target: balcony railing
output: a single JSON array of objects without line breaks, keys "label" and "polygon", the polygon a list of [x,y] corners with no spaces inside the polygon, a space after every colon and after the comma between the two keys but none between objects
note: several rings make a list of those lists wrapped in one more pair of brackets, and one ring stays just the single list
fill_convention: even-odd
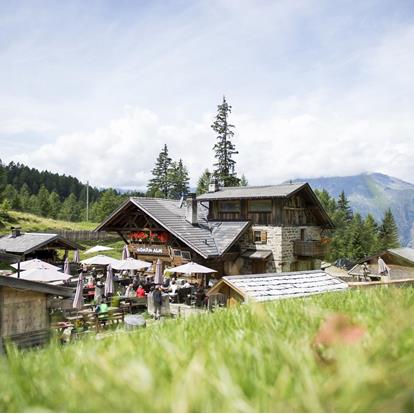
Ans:
[{"label": "balcony railing", "polygon": [[326,244],[322,244],[321,241],[310,241],[294,240],[294,254],[297,256],[312,257],[319,258],[323,258],[327,252],[327,248]]}]

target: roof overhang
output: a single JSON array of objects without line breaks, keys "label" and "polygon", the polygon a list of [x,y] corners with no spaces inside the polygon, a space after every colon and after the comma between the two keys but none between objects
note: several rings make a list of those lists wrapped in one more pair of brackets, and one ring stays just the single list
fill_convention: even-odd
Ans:
[{"label": "roof overhang", "polygon": [[266,260],[272,255],[272,251],[270,250],[245,250],[241,255],[241,257],[250,259],[255,260]]}]

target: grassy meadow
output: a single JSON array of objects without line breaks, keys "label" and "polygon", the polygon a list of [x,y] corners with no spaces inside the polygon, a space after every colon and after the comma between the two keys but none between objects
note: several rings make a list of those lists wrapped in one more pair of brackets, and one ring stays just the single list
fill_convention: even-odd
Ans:
[{"label": "grassy meadow", "polygon": [[16,211],[9,211],[8,213],[11,218],[11,220],[5,222],[3,227],[0,231],[1,234],[8,233],[11,226],[17,227],[17,226],[21,227],[24,232],[43,232],[55,230],[94,230],[98,224],[90,222],[72,222],[47,218],[28,213]]},{"label": "grassy meadow", "polygon": [[[35,411],[124,412],[157,411],[192,412],[321,411],[414,411],[414,335],[413,331],[414,289],[376,288],[376,289],[327,294],[306,299],[295,299],[263,304],[254,304],[178,320],[167,319],[136,332],[117,331],[112,336],[88,338],[65,346],[53,344],[42,350],[19,352],[10,348],[9,357],[0,357],[0,411]],[[356,341],[343,340],[326,346],[320,354],[313,345],[324,320],[338,313],[347,317],[360,330]]]}]

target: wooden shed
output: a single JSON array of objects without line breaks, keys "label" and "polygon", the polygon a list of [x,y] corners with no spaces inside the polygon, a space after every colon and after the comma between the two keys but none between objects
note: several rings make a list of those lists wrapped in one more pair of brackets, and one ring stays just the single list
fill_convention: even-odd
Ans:
[{"label": "wooden shed", "polygon": [[30,281],[7,276],[0,276],[0,353],[4,351],[4,346],[9,340],[22,348],[33,346],[41,345],[48,341],[50,332],[49,299],[56,296],[63,297],[71,297],[73,293],[72,289],[65,288],[48,284]]},{"label": "wooden shed", "polygon": [[215,285],[211,288],[207,294],[210,298],[214,295],[224,295],[227,301],[227,306],[237,302],[249,302],[253,301],[257,302],[308,296],[322,293],[346,290],[348,287],[347,283],[320,270],[314,271],[271,273],[234,276],[225,276]]}]

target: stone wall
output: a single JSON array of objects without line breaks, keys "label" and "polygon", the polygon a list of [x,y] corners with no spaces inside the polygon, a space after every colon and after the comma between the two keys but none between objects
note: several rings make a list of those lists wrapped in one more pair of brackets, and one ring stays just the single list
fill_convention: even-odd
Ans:
[{"label": "stone wall", "polygon": [[[242,252],[246,250],[272,250],[272,255],[267,262],[266,272],[278,272],[296,270],[310,270],[320,268],[320,260],[310,258],[299,261],[294,254],[294,240],[299,240],[301,237],[301,229],[305,230],[304,240],[320,240],[321,236],[321,228],[316,226],[300,227],[278,227],[253,225],[250,231],[267,231],[267,240],[266,244],[252,241],[248,231],[239,242],[240,246]],[[240,274],[252,274],[252,265],[251,260],[242,258],[243,262],[238,264],[237,269],[240,269]]]}]

